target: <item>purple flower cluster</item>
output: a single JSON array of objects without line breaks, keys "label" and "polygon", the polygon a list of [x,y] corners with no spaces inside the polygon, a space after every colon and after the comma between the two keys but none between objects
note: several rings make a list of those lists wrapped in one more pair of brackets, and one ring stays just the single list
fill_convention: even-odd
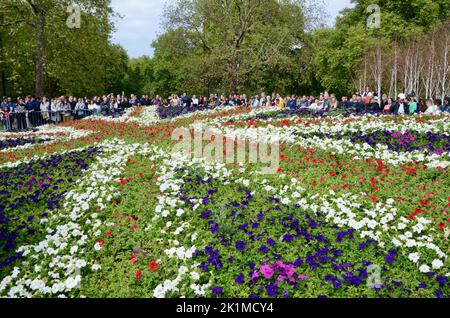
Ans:
[{"label": "purple flower cluster", "polygon": [[2,150],[10,148],[14,148],[20,146],[22,146],[28,144],[36,144],[43,143],[49,141],[50,141],[50,139],[32,138],[21,138],[17,139],[10,139],[0,140],[0,150]]},{"label": "purple flower cluster", "polygon": [[72,187],[76,180],[95,159],[95,155],[99,152],[99,148],[91,148],[81,151],[70,152],[63,155],[57,154],[44,159],[35,161],[0,171],[0,249],[4,252],[0,253],[0,270],[13,264],[22,255],[14,252],[18,245],[24,245],[28,244],[42,234],[38,227],[40,218],[48,216],[46,210],[54,210],[59,208],[65,193]]},{"label": "purple flower cluster", "polygon": [[[194,257],[199,260],[199,268],[206,271],[216,270],[216,283],[224,286],[231,281],[241,288],[246,288],[250,297],[280,297],[297,296],[305,288],[311,288],[307,283],[301,284],[303,280],[312,281],[322,280],[322,286],[330,285],[335,292],[327,296],[341,295],[358,290],[365,295],[370,295],[373,291],[364,287],[368,277],[368,267],[373,264],[379,264],[385,258],[387,265],[382,268],[385,282],[374,289],[381,296],[393,297],[400,291],[405,294],[407,282],[397,276],[397,272],[390,269],[397,268],[404,262],[394,262],[403,257],[394,249],[386,251],[378,247],[373,240],[362,240],[355,234],[353,229],[337,227],[326,222],[322,214],[302,211],[299,206],[288,208],[282,206],[277,198],[260,195],[251,196],[246,192],[250,190],[232,186],[225,192],[230,201],[223,201],[224,194],[219,191],[215,180],[211,180],[206,186],[200,181],[193,181],[180,191],[187,202],[194,198],[193,203],[207,196],[211,199],[199,214],[199,220],[206,220],[210,226],[217,226],[221,228],[220,232],[212,231],[211,241],[205,252],[197,253]],[[437,295],[445,295],[448,285],[447,276],[424,278],[427,283],[420,284],[420,288],[430,290]],[[221,254],[229,261],[222,267]],[[220,199],[214,194],[221,195]],[[434,283],[429,282],[435,279]]]}]

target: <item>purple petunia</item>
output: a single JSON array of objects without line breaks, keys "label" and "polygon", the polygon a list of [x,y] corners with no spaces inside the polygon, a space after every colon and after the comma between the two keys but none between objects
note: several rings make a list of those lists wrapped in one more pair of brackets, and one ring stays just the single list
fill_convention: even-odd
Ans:
[{"label": "purple petunia", "polygon": [[209,270],[209,266],[207,264],[203,263],[202,263],[198,265],[198,269],[199,268],[204,271],[208,271]]},{"label": "purple petunia", "polygon": [[275,297],[277,296],[278,286],[275,284],[270,284],[266,286],[266,291],[269,297]]},{"label": "purple petunia", "polygon": [[211,227],[211,233],[213,234],[217,233],[218,229],[219,229],[219,225],[218,223],[214,223]]},{"label": "purple petunia", "polygon": [[423,282],[419,284],[418,287],[420,289],[425,289],[427,286],[427,284]]},{"label": "purple petunia", "polygon": [[445,286],[446,282],[447,284],[448,278],[449,277],[443,276],[437,276],[436,279],[437,282],[439,282],[439,284],[441,287]]},{"label": "purple petunia", "polygon": [[270,250],[269,249],[266,245],[262,245],[259,250],[261,252],[266,253]]},{"label": "purple petunia", "polygon": [[201,218],[205,219],[210,217],[212,215],[212,211],[210,210],[208,210],[206,211],[201,214]]},{"label": "purple petunia", "polygon": [[338,278],[336,277],[331,275],[327,275],[325,278],[325,281],[332,282],[333,286],[333,288],[338,289],[342,288],[342,284]]},{"label": "purple petunia", "polygon": [[272,238],[268,238],[267,240],[267,244],[270,246],[274,246],[276,244],[274,240]]},{"label": "purple petunia", "polygon": [[218,286],[212,288],[212,293],[217,296],[219,297],[221,296],[223,292],[223,288]]},{"label": "purple petunia", "polygon": [[244,241],[238,240],[240,241],[237,241],[235,245],[237,250],[242,251],[244,251],[246,247],[246,243]]},{"label": "purple petunia", "polygon": [[441,290],[437,290],[435,291],[436,297],[437,298],[441,299],[444,298],[444,292]]},{"label": "purple petunia", "polygon": [[300,258],[298,258],[294,263],[294,267],[296,268],[300,267],[303,263],[303,260]]},{"label": "purple petunia", "polygon": [[289,243],[293,241],[294,237],[293,235],[289,234],[285,234],[283,237],[283,241],[287,243]]},{"label": "purple petunia", "polygon": [[238,285],[242,285],[245,279],[245,277],[243,273],[240,273],[235,280],[235,281]]}]

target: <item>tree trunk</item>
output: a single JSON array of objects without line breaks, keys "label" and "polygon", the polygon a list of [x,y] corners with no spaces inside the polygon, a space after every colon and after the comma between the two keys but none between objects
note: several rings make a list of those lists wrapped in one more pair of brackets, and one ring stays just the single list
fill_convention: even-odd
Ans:
[{"label": "tree trunk", "polygon": [[36,80],[35,87],[35,91],[36,97],[42,97],[44,94],[45,85],[44,76],[45,68],[44,70],[45,58],[45,16],[43,11],[39,10],[36,15],[36,57],[35,82]]}]

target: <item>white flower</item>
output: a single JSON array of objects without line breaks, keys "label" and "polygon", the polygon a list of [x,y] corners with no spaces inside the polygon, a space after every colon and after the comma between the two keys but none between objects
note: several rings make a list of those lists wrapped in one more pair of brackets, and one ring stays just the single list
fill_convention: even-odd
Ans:
[{"label": "white flower", "polygon": [[437,259],[435,259],[434,261],[433,259],[432,265],[433,269],[438,269],[442,268],[444,264],[443,263],[441,260]]},{"label": "white flower", "polygon": [[192,279],[195,281],[199,280],[200,278],[200,276],[197,272],[193,271],[192,273],[191,271],[191,275],[190,273]]},{"label": "white flower", "polygon": [[95,271],[100,270],[101,269],[101,265],[97,264],[93,264],[95,265],[92,265],[92,270]]},{"label": "white flower", "polygon": [[98,242],[96,244],[95,242],[94,248],[97,252],[98,251],[102,248]]},{"label": "white flower", "polygon": [[417,263],[420,258],[420,257],[418,253],[412,253],[408,255],[409,260],[410,260],[415,263]]},{"label": "white flower", "polygon": [[78,246],[76,245],[72,247],[71,246],[70,253],[72,254],[76,253],[78,250]]},{"label": "white flower", "polygon": [[426,273],[430,272],[430,267],[427,265],[423,265],[419,267],[419,271],[423,273]]},{"label": "white flower", "polygon": [[81,278],[78,274],[75,278],[71,277],[68,278],[65,282],[66,287],[70,290],[71,289],[75,289],[73,288],[77,287],[81,280]]}]

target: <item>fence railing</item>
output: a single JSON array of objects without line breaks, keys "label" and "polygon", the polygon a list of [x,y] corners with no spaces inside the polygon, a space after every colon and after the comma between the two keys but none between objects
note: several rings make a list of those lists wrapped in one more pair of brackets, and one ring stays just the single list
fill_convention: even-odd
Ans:
[{"label": "fence railing", "polygon": [[56,124],[68,122],[81,119],[92,116],[110,116],[115,117],[120,116],[124,111],[112,109],[103,111],[95,110],[58,111],[39,111],[6,113],[0,114],[1,122],[1,127],[3,131],[22,131],[34,128],[48,124]]}]

